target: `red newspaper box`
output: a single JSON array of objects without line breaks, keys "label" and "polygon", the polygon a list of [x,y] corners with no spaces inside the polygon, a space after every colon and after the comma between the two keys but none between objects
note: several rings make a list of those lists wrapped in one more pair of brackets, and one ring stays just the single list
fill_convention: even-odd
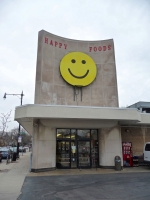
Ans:
[{"label": "red newspaper box", "polygon": [[132,147],[132,143],[130,142],[122,142],[122,146],[123,160],[123,166],[126,167],[133,167],[133,162]]}]

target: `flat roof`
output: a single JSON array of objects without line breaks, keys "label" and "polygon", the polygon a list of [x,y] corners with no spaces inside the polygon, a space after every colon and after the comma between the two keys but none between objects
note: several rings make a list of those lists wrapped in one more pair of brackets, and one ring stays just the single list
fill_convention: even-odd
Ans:
[{"label": "flat roof", "polygon": [[25,105],[16,107],[15,114],[15,120],[23,118],[61,118],[68,119],[66,118],[91,119],[103,119],[108,120],[106,119],[115,120],[123,120],[127,121],[131,120],[133,121],[140,122],[141,120],[140,114],[141,114],[137,109],[133,108],[127,108],[107,107],[99,107],[81,106],[77,106],[57,105],[53,105],[33,104],[27,104],[29,105]]},{"label": "flat roof", "polygon": [[142,125],[146,124],[150,125],[150,114],[144,113],[139,112],[136,108],[129,108],[107,107],[101,107],[79,106],[56,105],[54,105],[32,104],[25,105],[16,107],[15,112],[15,120],[19,122],[29,133],[31,133],[34,125],[36,126],[37,120],[45,126],[59,128],[96,128],[96,129],[108,127],[112,127],[118,124],[123,125]]}]

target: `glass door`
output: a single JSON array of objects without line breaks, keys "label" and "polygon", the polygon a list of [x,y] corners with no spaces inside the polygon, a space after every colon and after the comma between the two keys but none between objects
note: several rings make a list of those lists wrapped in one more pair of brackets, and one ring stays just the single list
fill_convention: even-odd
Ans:
[{"label": "glass door", "polygon": [[91,150],[90,145],[90,141],[78,141],[78,168],[90,168],[91,166],[91,161],[90,156],[91,158],[90,152],[90,148]]},{"label": "glass door", "polygon": [[77,150],[76,141],[71,141],[71,168],[77,168]]},{"label": "glass door", "polygon": [[61,140],[63,141],[57,141],[56,154],[56,164],[57,168],[70,168],[70,141],[65,141]]},{"label": "glass door", "polygon": [[99,160],[98,159],[98,140],[91,140],[91,156],[92,168],[97,167],[98,167]]}]

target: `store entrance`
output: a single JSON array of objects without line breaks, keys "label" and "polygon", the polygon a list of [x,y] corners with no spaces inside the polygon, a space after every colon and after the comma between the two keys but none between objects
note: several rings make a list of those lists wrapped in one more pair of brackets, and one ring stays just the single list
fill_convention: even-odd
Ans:
[{"label": "store entrance", "polygon": [[57,129],[57,136],[56,155],[56,164],[57,168],[77,168],[81,169],[82,168],[86,168],[97,167],[98,161],[98,137],[97,130],[89,130],[69,129]]},{"label": "store entrance", "polygon": [[70,141],[60,140],[61,141],[57,141],[57,147],[56,151],[57,155],[57,167],[60,168],[70,168]]},{"label": "store entrance", "polygon": [[91,168],[91,153],[90,148],[91,150],[90,145],[90,141],[78,141],[78,168]]}]

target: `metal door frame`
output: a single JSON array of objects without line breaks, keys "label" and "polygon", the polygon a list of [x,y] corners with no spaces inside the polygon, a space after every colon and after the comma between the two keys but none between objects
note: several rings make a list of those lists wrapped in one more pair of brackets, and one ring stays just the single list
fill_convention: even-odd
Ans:
[{"label": "metal door frame", "polygon": [[[57,168],[62,169],[70,169],[71,167],[71,150],[70,152],[71,148],[70,150],[71,146],[71,141],[69,140],[65,140],[61,139],[63,140],[56,140],[56,155],[57,157],[57,152],[58,142],[65,142],[65,148],[66,146],[66,142],[69,142],[69,157],[70,163],[68,167],[59,167],[57,166]],[[56,165],[57,165],[57,161],[56,160]]]},{"label": "metal door frame", "polygon": [[[91,155],[91,140],[89,139],[87,140],[83,139],[81,140],[77,140],[77,168],[80,169],[88,169],[92,168]],[[90,165],[86,167],[82,166],[84,167],[80,166],[79,165],[79,159],[78,146],[79,142],[89,142],[90,144],[90,157],[89,155],[90,161]]]}]

